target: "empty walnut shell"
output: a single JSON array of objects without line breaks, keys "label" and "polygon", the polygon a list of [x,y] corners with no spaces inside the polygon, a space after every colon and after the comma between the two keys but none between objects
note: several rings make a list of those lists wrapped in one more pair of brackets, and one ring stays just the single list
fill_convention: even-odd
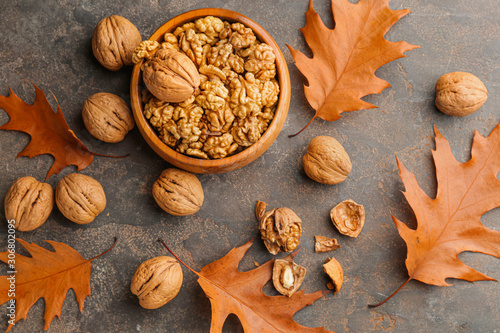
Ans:
[{"label": "empty walnut shell", "polygon": [[85,175],[77,173],[72,173],[60,180],[56,188],[56,204],[63,215],[70,220],[79,224],[86,224],[92,222],[104,209],[106,205],[106,199],[104,191],[101,185],[97,180]]},{"label": "empty walnut shell", "polygon": [[82,109],[82,117],[86,128],[92,136],[105,142],[112,143],[116,143],[122,141],[127,133],[134,127],[134,121],[133,116],[126,102],[120,97],[110,93],[96,93],[87,99],[84,103]]},{"label": "empty walnut shell", "polygon": [[323,266],[325,273],[333,280],[327,284],[327,288],[332,289],[334,294],[339,292],[342,286],[343,282],[343,270],[339,262],[334,258],[328,258]]},{"label": "empty walnut shell", "polygon": [[451,116],[463,117],[469,115],[479,109],[485,102],[487,98],[487,90],[486,88],[479,78],[472,74],[464,72],[454,72],[443,75],[439,78],[435,86],[436,96],[435,103],[437,108],[442,112]]},{"label": "empty walnut shell", "polygon": [[272,278],[275,289],[283,295],[290,297],[298,290],[304,279],[306,274],[306,268],[305,268],[294,263],[292,259],[276,259],[273,268]]},{"label": "empty walnut shell", "polygon": [[360,205],[349,199],[342,202],[333,208],[330,213],[331,220],[336,227],[340,233],[352,237],[357,237],[361,231],[364,225],[365,218],[365,214],[364,207]]},{"label": "empty walnut shell", "polygon": [[183,216],[192,214],[198,211],[202,205],[204,200],[204,194],[202,186],[199,180],[194,174],[182,170],[171,168],[163,171],[160,176],[153,185],[152,192],[155,200],[163,210],[172,215]]},{"label": "empty walnut shell", "polygon": [[315,252],[328,252],[334,250],[335,250],[341,247],[338,243],[337,239],[333,238],[327,238],[329,237],[315,235]]},{"label": "empty walnut shell", "polygon": [[97,25],[93,33],[92,40],[92,46],[93,54],[100,63],[109,70],[116,71],[120,69],[124,66],[128,66],[133,65],[132,58],[135,48],[141,43],[142,38],[138,30],[130,21],[123,17],[115,15],[112,15],[101,20]]},{"label": "empty walnut shell", "polygon": [[142,307],[148,309],[155,309],[164,305],[173,299],[177,295],[181,288],[183,279],[182,269],[176,259],[166,256],[160,256],[148,260],[142,263],[137,269],[132,279],[130,287],[131,292],[139,298],[139,302]]},{"label": "empty walnut shell", "polygon": [[54,206],[54,193],[52,188],[49,184],[40,182],[32,177],[23,177],[16,180],[11,186],[8,191],[4,201],[5,217],[7,221],[12,221],[16,230],[23,231],[30,231],[35,229],[42,225],[48,218]]},{"label": "empty walnut shell", "polygon": [[346,179],[352,168],[352,165],[349,156],[342,145],[334,138],[327,136],[318,136],[310,141],[307,152],[303,158],[303,164],[304,170],[309,177],[315,181],[324,184],[329,184],[329,185],[341,183]]},{"label": "empty walnut shell", "polygon": [[287,252],[293,251],[299,245],[302,231],[302,221],[290,208],[277,208],[265,213],[266,204],[264,202],[258,201],[255,208],[256,217],[259,221],[259,229],[263,240],[266,247],[271,254],[276,254],[280,251]]},{"label": "empty walnut shell", "polygon": [[175,50],[169,49],[161,49],[156,52],[154,57],[143,65],[143,79],[146,86],[151,93],[157,98],[164,101],[172,103],[179,103],[184,101],[191,97],[200,84],[200,75],[195,65],[188,56]]}]

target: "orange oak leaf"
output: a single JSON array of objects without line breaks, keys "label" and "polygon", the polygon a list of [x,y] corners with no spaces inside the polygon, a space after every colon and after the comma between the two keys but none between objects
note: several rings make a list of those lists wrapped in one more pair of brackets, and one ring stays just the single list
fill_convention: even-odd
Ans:
[{"label": "orange oak leaf", "polygon": [[332,10],[335,23],[334,29],[327,28],[313,8],[312,0],[310,0],[308,9],[306,13],[306,24],[304,28],[300,29],[313,55],[311,59],[302,53],[287,45],[298,67],[309,83],[304,87],[305,95],[310,104],[316,111],[313,118],[298,134],[304,130],[316,117],[329,121],[339,120],[342,112],[373,108],[377,107],[360,99],[366,95],[380,93],[384,88],[391,87],[389,83],[375,76],[375,71],[381,66],[401,57],[405,57],[404,52],[419,47],[402,41],[398,42],[387,41],[384,36],[391,27],[402,17],[412,12],[408,9],[400,10],[391,10],[388,6],[390,0],[360,0],[355,5],[347,0],[331,0]]},{"label": "orange oak leaf", "polygon": [[92,163],[94,156],[114,157],[91,152],[76,136],[73,131],[69,129],[58,103],[57,104],[57,112],[54,112],[47,99],[43,91],[33,84],[35,91],[35,101],[31,106],[22,100],[9,88],[9,96],[5,97],[0,95],[0,108],[7,112],[10,118],[9,122],[0,126],[0,130],[12,130],[25,132],[31,136],[30,142],[22,151],[18,153],[17,157],[24,156],[31,158],[38,155],[47,154],[52,155],[55,159],[51,167],[46,176],[47,180],[51,175],[56,174],[69,165],[74,165],[78,167],[78,170],[82,170]]},{"label": "orange oak leaf", "polygon": [[[73,289],[81,312],[83,309],[85,298],[90,295],[90,285],[91,261],[103,255],[112,249],[116,243],[116,239],[112,247],[96,257],[86,260],[75,250],[64,243],[52,241],[47,241],[56,251],[50,251],[35,244],[29,243],[21,239],[16,239],[31,254],[31,258],[15,253],[10,246],[6,252],[0,252],[0,260],[9,265],[8,275],[0,277],[0,305],[9,302],[9,306],[15,299],[15,315],[14,324],[21,319],[26,319],[29,309],[41,298],[45,299],[44,329],[47,330],[55,316],[60,317],[64,300],[69,289]],[[9,321],[7,332],[12,328],[13,324]]]},{"label": "orange oak leaf", "polygon": [[[238,317],[246,333],[257,332],[331,332],[321,328],[311,328],[300,325],[293,321],[293,315],[305,306],[310,305],[330,291],[318,291],[314,293],[305,294],[303,290],[296,292],[292,297],[282,296],[267,296],[261,291],[265,284],[271,279],[274,260],[269,261],[252,270],[245,272],[239,272],[238,267],[239,263],[254,241],[252,240],[240,247],[233,249],[223,257],[207,265],[199,272],[195,271],[181,261],[168,247],[161,239],[160,242],[185,266],[199,277],[198,282],[211,302],[212,312],[211,333],[221,332],[227,316],[232,313]],[[296,255],[297,251],[287,257],[290,260]]]},{"label": "orange oak leaf", "polygon": [[[500,125],[497,125],[487,138],[482,137],[476,130],[471,151],[471,158],[468,162],[460,163],[454,158],[449,144],[435,126],[436,142],[436,150],[432,152],[436,169],[437,187],[436,199],[429,198],[418,184],[414,175],[407,170],[398,159],[400,174],[406,190],[404,194],[415,214],[418,225],[416,230],[411,229],[393,216],[393,220],[401,236],[407,245],[406,267],[410,276],[403,286],[410,280],[416,280],[429,284],[440,286],[450,286],[444,279],[451,278],[461,279],[469,281],[496,280],[466,265],[457,258],[460,253],[466,251],[478,252],[500,258],[500,232],[485,227],[480,221],[481,216],[488,211],[500,206],[500,180],[496,178],[500,170]],[[388,299],[401,289],[402,286],[388,298]],[[374,306],[382,305],[386,300]]]}]

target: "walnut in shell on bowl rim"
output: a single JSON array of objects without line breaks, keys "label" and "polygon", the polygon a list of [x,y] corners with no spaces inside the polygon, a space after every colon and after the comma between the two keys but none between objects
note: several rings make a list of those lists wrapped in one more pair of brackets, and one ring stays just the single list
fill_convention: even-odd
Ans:
[{"label": "walnut in shell on bowl rim", "polygon": [[243,15],[233,11],[219,8],[205,8],[187,12],[176,17],[163,24],[148,40],[161,41],[166,32],[172,32],[178,27],[186,23],[208,16],[213,16],[232,23],[239,22],[252,29],[259,40],[266,43],[272,48],[276,58],[276,78],[280,87],[280,92],[274,117],[269,126],[260,139],[249,147],[234,155],[218,159],[208,160],[190,157],[174,150],[161,140],[144,115],[141,94],[142,79],[141,62],[137,63],[133,69],[131,83],[131,105],[137,126],[149,146],[161,157],[171,164],[184,170],[196,173],[220,173],[232,171],[242,167],[252,162],[263,154],[271,145],[279,134],[287,117],[291,93],[289,73],[285,58],[274,39],[257,23]]}]

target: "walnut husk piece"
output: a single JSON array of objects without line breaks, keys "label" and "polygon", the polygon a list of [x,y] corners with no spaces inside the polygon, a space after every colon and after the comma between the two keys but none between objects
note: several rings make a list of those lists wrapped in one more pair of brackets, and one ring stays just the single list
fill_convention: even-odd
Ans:
[{"label": "walnut husk piece", "polygon": [[72,173],[60,180],[56,188],[56,204],[63,215],[70,220],[79,224],[86,224],[90,223],[105,209],[106,203],[106,197],[103,189],[100,183],[91,177],[77,173]]},{"label": "walnut husk piece", "polygon": [[298,265],[291,259],[276,259],[274,264],[273,269],[272,277],[273,283],[278,292],[286,296],[290,297],[298,290],[304,279],[306,274],[306,268]]},{"label": "walnut husk piece", "polygon": [[198,211],[202,206],[204,199],[204,194],[202,186],[199,180],[194,174],[174,168],[170,168],[163,171],[160,176],[153,185],[152,193],[157,204],[165,211],[170,214],[178,216],[184,216],[192,214]]},{"label": "walnut husk piece", "polygon": [[337,239],[333,238],[327,238],[329,237],[315,235],[315,252],[328,252],[334,250],[335,250],[341,247],[338,243]]},{"label": "walnut husk piece", "polygon": [[471,73],[463,72],[454,72],[445,74],[438,79],[435,88],[436,93],[435,106],[442,112],[451,116],[463,117],[469,115],[479,109],[485,102],[487,98],[487,90],[481,80]]},{"label": "walnut husk piece", "polygon": [[303,158],[303,166],[306,173],[310,178],[319,183],[331,185],[343,182],[347,177],[352,169],[352,165],[349,156],[342,145],[334,138],[327,136],[319,136],[312,139],[309,144],[307,152]]},{"label": "walnut husk piece", "polygon": [[143,79],[146,86],[153,95],[160,100],[172,103],[179,103],[185,101],[191,97],[195,91],[200,85],[200,75],[194,63],[184,54],[178,51],[171,49],[160,49],[155,53],[154,57],[143,65]]},{"label": "walnut husk piece", "polygon": [[123,67],[133,65],[132,58],[135,48],[141,43],[142,38],[138,30],[130,21],[123,17],[115,15],[112,15],[101,20],[97,25],[94,31],[92,39],[92,47],[93,53],[97,60],[106,68],[113,71],[117,71]]},{"label": "walnut husk piece", "polygon": [[176,259],[166,256],[160,256],[148,260],[142,263],[137,269],[132,279],[130,287],[131,292],[139,298],[139,302],[142,307],[148,309],[155,309],[160,307],[171,301],[177,295],[181,288],[183,279],[182,269]]},{"label": "walnut husk piece", "polygon": [[82,109],[82,117],[86,128],[92,136],[102,141],[110,143],[116,143],[122,141],[127,133],[133,128],[135,123],[130,109],[125,101],[120,97],[110,93],[96,93],[87,99],[84,103]]},{"label": "walnut husk piece", "polygon": [[259,221],[259,229],[263,240],[266,247],[271,254],[276,254],[281,251],[284,252],[289,252],[294,250],[299,245],[302,231],[302,221],[291,209],[282,207],[265,212],[267,204],[261,201],[257,201],[255,208],[256,217]]},{"label": "walnut husk piece", "polygon": [[346,235],[352,237],[357,237],[360,233],[364,225],[365,219],[365,214],[364,207],[354,202],[354,201],[350,199],[342,202],[336,206],[331,210],[330,215],[332,222],[341,234]]},{"label": "walnut husk piece", "polygon": [[42,225],[48,218],[54,206],[54,193],[52,188],[49,184],[40,182],[30,176],[17,179],[11,186],[8,191],[4,201],[5,215],[7,221],[12,221],[16,230],[23,231],[30,231],[35,229]]},{"label": "walnut husk piece", "polygon": [[327,288],[332,289],[334,294],[339,292],[342,286],[343,282],[343,270],[339,262],[334,258],[328,258],[323,266],[325,273],[330,277],[332,281],[327,284]]}]

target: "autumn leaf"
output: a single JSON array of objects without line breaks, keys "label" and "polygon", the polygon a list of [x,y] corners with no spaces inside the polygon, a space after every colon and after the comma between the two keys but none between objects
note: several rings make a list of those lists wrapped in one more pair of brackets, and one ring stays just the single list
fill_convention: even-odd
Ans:
[{"label": "autumn leaf", "polygon": [[[478,252],[500,258],[500,232],[485,227],[480,221],[481,216],[488,211],[500,206],[500,181],[496,178],[500,168],[500,125],[498,125],[487,138],[482,137],[476,130],[472,146],[471,158],[468,162],[460,163],[454,158],[449,144],[435,126],[436,140],[436,150],[432,152],[436,168],[437,186],[437,194],[435,199],[429,198],[418,184],[414,175],[407,170],[398,159],[400,174],[406,190],[404,194],[415,214],[418,226],[416,230],[411,229],[393,216],[393,220],[401,236],[407,245],[406,267],[410,276],[403,286],[411,279],[438,286],[450,286],[444,279],[451,278],[461,279],[469,281],[496,280],[466,265],[457,258],[460,253],[466,251]],[[401,289],[402,286],[395,292],[388,299]],[[382,305],[386,300],[374,306]]]},{"label": "autumn leaf", "polygon": [[347,0],[331,0],[332,10],[335,23],[334,29],[327,28],[313,8],[312,0],[310,0],[308,9],[306,13],[306,24],[304,28],[300,29],[313,55],[311,59],[287,44],[298,68],[307,79],[308,83],[304,88],[305,95],[310,104],[316,111],[313,118],[298,134],[304,130],[317,117],[330,121],[338,120],[343,112],[373,108],[377,107],[360,99],[366,95],[380,93],[384,88],[391,87],[389,83],[375,76],[375,71],[381,66],[404,56],[404,52],[419,47],[402,41],[398,42],[387,41],[384,36],[391,27],[402,17],[412,12],[408,9],[400,10],[391,10],[388,6],[390,0],[360,0],[355,5]]},{"label": "autumn leaf", "polygon": [[[238,271],[238,266],[245,253],[251,247],[253,240],[240,247],[232,249],[229,253],[220,259],[203,267],[201,272],[196,272],[181,261],[167,246],[162,240],[159,241],[185,266],[199,277],[198,282],[210,300],[212,309],[211,333],[221,332],[227,316],[232,313],[238,317],[246,333],[257,332],[331,332],[321,328],[311,328],[300,325],[293,321],[293,315],[307,305],[311,305],[315,301],[325,295],[329,291],[318,291],[314,293],[305,294],[303,290],[296,292],[292,297],[282,296],[267,296],[261,291],[265,284],[271,279],[274,260],[269,261],[252,270],[245,272]],[[293,257],[297,252],[287,257]]]},{"label": "autumn leaf", "polygon": [[0,108],[7,112],[10,118],[9,122],[0,126],[0,130],[12,130],[25,132],[31,136],[30,142],[22,151],[18,153],[17,157],[24,156],[31,158],[38,155],[47,154],[52,155],[55,159],[51,167],[46,176],[47,180],[51,175],[56,174],[69,165],[74,165],[78,167],[78,170],[82,170],[92,163],[94,156],[114,157],[91,152],[76,136],[73,131],[69,129],[62,112],[57,102],[57,112],[54,112],[47,99],[43,91],[33,84],[35,91],[35,101],[32,106],[24,102],[9,88],[9,97],[0,96]]},{"label": "autumn leaf", "polygon": [[[91,261],[103,255],[112,249],[116,243],[116,238],[112,247],[103,253],[86,261],[77,251],[62,242],[47,241],[56,251],[49,251],[35,244],[30,243],[18,238],[17,241],[30,253],[31,257],[21,255],[12,251],[11,246],[7,252],[0,252],[0,260],[10,265],[8,275],[0,277],[0,305],[15,299],[15,323],[21,319],[26,319],[29,309],[41,298],[45,299],[44,329],[47,330],[55,316],[60,317],[64,300],[69,289],[73,289],[81,312],[83,309],[85,298],[90,295],[90,285]],[[7,332],[14,326],[9,322]],[[12,281],[16,287],[11,288]]]}]

